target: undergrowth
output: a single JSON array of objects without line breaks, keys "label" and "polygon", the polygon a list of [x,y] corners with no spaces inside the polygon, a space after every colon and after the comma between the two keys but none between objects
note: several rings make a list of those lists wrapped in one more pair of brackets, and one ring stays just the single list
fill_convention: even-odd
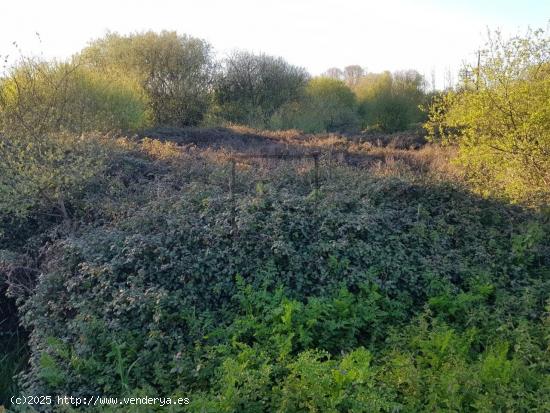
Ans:
[{"label": "undergrowth", "polygon": [[[16,298],[22,322],[29,334],[29,365],[18,379],[21,394],[143,396],[188,396],[192,404],[183,410],[202,412],[544,411],[550,409],[549,353],[550,239],[548,218],[542,212],[474,195],[457,175],[449,175],[443,152],[431,146],[415,151],[379,147],[367,142],[330,136],[309,139],[269,136],[265,145],[281,144],[296,151],[321,150],[318,190],[315,186],[315,168],[311,160],[242,160],[236,163],[235,181],[230,189],[232,148],[225,146],[204,148],[192,141],[179,146],[150,139],[140,141],[120,140],[102,170],[66,199],[72,225],[53,219],[39,231],[14,231],[15,220],[2,220],[3,273],[8,277],[9,293]],[[18,228],[31,228],[41,210],[17,221]]]}]

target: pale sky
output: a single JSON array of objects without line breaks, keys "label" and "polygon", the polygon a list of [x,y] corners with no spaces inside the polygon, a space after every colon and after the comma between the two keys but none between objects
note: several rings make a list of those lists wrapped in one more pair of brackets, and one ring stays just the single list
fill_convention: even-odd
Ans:
[{"label": "pale sky", "polygon": [[[191,1],[161,0],[92,0],[88,1],[66,0],[0,0],[0,56],[10,55],[10,60],[17,54],[11,42],[16,41],[24,54],[42,55],[47,58],[65,58],[80,50],[91,39],[100,37],[109,30],[124,34],[144,30],[173,30],[205,39],[211,43],[218,56],[222,57],[234,49],[242,49],[282,56],[291,63],[304,67],[314,75],[320,74],[330,67],[342,67],[352,64],[359,64],[371,71],[416,69],[430,79],[431,70],[435,69],[438,85],[442,86],[444,73],[449,66],[455,73],[463,60],[473,58],[476,49],[482,45],[487,28],[499,28],[506,34],[524,33],[528,26],[547,28],[550,17],[550,0],[386,0],[378,1],[362,0],[213,0]],[[40,42],[35,34],[40,33]]]}]

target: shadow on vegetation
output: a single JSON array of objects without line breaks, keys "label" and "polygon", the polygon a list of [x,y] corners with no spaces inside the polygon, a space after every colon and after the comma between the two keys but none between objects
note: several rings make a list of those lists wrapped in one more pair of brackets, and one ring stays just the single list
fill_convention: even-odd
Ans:
[{"label": "shadow on vegetation", "polygon": [[[375,144],[364,137],[321,136],[215,128],[150,131],[142,135],[177,144],[177,148],[149,143],[144,154],[135,148],[112,158],[107,174],[91,179],[68,208],[79,225],[71,230],[55,223],[41,235],[25,230],[25,222],[17,222],[17,230],[4,220],[4,233],[12,239],[1,244],[18,258],[1,268],[2,280],[9,279],[11,295],[17,297],[31,337],[30,364],[23,382],[27,391],[54,392],[69,388],[76,393],[98,388],[100,382],[115,390],[159,385],[168,393],[176,386],[199,386],[186,367],[176,372],[177,380],[165,380],[166,373],[172,369],[176,349],[213,344],[204,336],[232,323],[242,309],[237,302],[241,294],[237,274],[256,291],[274,291],[280,285],[291,299],[306,303],[344,288],[354,294],[369,284],[394,304],[388,318],[380,321],[380,331],[405,325],[426,306],[431,298],[471,290],[476,283],[485,283],[512,294],[530,283],[539,286],[532,308],[523,308],[523,301],[506,303],[506,313],[543,312],[544,269],[549,267],[550,243],[548,232],[538,233],[528,223],[548,226],[548,221],[536,213],[495,200],[478,198],[459,182],[425,174],[443,154],[427,145],[413,151]],[[321,151],[321,189],[314,190],[311,166],[282,160],[255,168],[239,167],[232,198],[229,190],[230,172],[227,161],[234,153],[305,153]],[[357,346],[381,347],[384,337],[370,333],[367,325],[348,341]],[[55,355],[75,351],[82,360],[100,364],[80,365],[83,371],[74,373],[69,360]],[[2,298],[0,309],[13,319],[0,328],[7,332],[16,330],[13,303]],[[132,363],[142,361],[122,381],[113,375],[118,363]],[[132,351],[116,361],[114,343]],[[44,361],[43,348],[50,349],[57,371]],[[222,155],[220,159],[200,155],[211,152]],[[206,357],[192,352],[184,357]],[[155,364],[156,371],[140,367]],[[222,335],[222,344],[230,339]]]}]

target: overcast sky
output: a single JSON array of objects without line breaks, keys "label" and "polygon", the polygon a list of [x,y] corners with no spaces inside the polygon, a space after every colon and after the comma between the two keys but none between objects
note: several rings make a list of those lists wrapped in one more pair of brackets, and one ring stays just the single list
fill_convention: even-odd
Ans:
[{"label": "overcast sky", "polygon": [[[430,78],[431,69],[436,71],[437,81],[441,86],[447,66],[455,71],[464,59],[473,59],[476,49],[482,44],[487,28],[499,28],[506,34],[524,33],[528,26],[547,28],[550,17],[550,0],[384,0],[380,1],[356,0],[212,0],[190,1],[162,0],[92,0],[88,1],[66,0],[1,0],[0,5],[0,55],[16,55],[12,42],[17,41],[23,53],[62,58],[67,57],[84,47],[90,39],[100,37],[108,30],[123,33],[147,30],[173,30],[209,40],[220,57],[235,49],[244,49],[282,56],[290,62],[305,67],[314,75],[322,73],[330,67],[341,67],[351,64],[359,64],[370,71],[416,69]],[[35,34],[40,33],[40,42]]]}]

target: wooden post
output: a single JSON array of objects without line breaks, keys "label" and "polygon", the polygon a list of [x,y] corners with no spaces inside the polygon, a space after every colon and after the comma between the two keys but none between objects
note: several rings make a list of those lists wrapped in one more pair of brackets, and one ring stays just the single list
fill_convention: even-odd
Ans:
[{"label": "wooden post", "polygon": [[318,192],[319,188],[319,154],[315,153],[316,154],[313,154],[314,159],[315,177],[315,187]]},{"label": "wooden post", "polygon": [[237,232],[236,227],[236,213],[235,192],[236,168],[236,161],[233,157],[231,160],[230,183],[230,199],[231,207],[230,205],[231,211],[231,220],[232,234],[233,238],[235,237]]},{"label": "wooden post", "polygon": [[236,173],[236,162],[234,158],[232,158],[231,161],[230,181],[229,183],[230,197],[232,201],[234,197],[234,195],[235,177]]}]

